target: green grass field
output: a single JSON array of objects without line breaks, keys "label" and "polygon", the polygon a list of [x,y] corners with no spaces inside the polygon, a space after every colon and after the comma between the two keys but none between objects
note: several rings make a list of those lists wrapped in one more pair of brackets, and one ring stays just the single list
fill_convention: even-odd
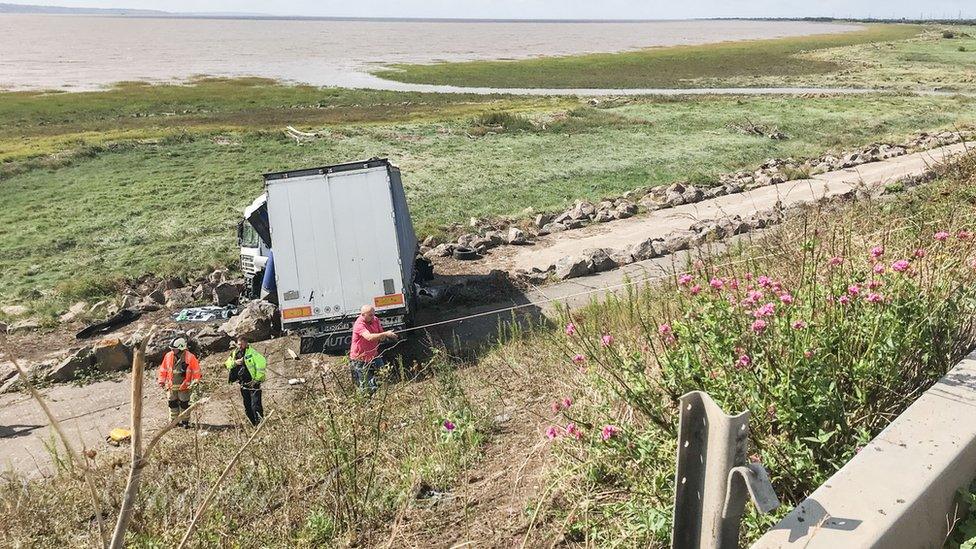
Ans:
[{"label": "green grass field", "polygon": [[631,52],[531,59],[514,61],[480,61],[428,64],[399,64],[375,72],[379,77],[411,83],[527,88],[668,88],[695,87],[698,81],[705,80],[719,84],[726,81],[744,82],[747,86],[759,85],[748,81],[752,78],[782,79],[838,72],[844,67],[831,59],[800,55],[804,53],[865,44],[874,44],[905,40],[917,36],[923,27],[911,25],[868,25],[864,30],[842,33],[776,39],[741,41],[702,45],[654,48]]},{"label": "green grass field", "polygon": [[[148,273],[177,274],[202,271],[211,265],[232,263],[236,257],[234,226],[242,209],[261,191],[261,173],[385,155],[402,168],[414,221],[421,234],[437,233],[451,223],[465,224],[470,216],[525,215],[525,209],[554,210],[580,198],[596,199],[642,186],[685,179],[707,184],[720,173],[755,166],[771,156],[809,156],[886,139],[896,140],[920,130],[945,128],[976,121],[972,98],[877,96],[833,98],[703,98],[672,100],[636,98],[591,107],[578,100],[417,95],[409,99],[389,94],[285,87],[256,82],[215,81],[194,86],[128,87],[99,94],[8,95],[0,97],[0,147],[10,152],[18,143],[31,142],[31,152],[9,155],[0,184],[0,269],[7,275],[0,302],[19,302],[41,293],[60,301],[109,292],[111,280]],[[510,112],[531,122],[520,129],[488,134],[474,122],[483,113]],[[747,120],[779,126],[791,139],[774,141],[729,130],[728,124]],[[299,144],[281,131],[286,124],[325,131],[323,138]],[[410,102],[392,107],[394,96]]]}]

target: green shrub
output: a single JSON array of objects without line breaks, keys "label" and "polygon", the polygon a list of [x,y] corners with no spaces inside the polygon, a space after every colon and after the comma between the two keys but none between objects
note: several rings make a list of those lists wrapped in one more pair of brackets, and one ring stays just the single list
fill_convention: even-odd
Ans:
[{"label": "green shrub", "polygon": [[[593,543],[625,536],[639,544],[664,545],[669,540],[679,396],[691,391],[705,391],[729,413],[751,410],[751,458],[767,467],[785,512],[824,482],[971,348],[976,297],[976,247],[968,225],[973,218],[957,215],[973,173],[956,172],[959,182],[875,206],[857,206],[842,219],[814,211],[765,239],[722,260],[701,259],[667,284],[636,290],[566,319],[566,333],[553,337],[567,359],[583,371],[571,399],[552,405],[555,418],[548,432],[561,462],[566,501],[588,501],[588,507],[568,504],[573,530]],[[747,537],[756,537],[775,517],[747,516]],[[597,504],[588,496],[615,493]]]},{"label": "green shrub", "polygon": [[535,131],[536,127],[528,118],[522,115],[505,112],[488,112],[475,117],[472,124],[472,130],[482,133],[528,132]]}]

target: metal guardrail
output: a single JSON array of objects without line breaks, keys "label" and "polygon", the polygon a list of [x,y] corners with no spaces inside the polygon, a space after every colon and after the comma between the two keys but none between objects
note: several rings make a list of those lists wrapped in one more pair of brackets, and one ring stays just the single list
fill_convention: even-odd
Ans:
[{"label": "metal guardrail", "polygon": [[740,521],[747,501],[751,500],[761,512],[768,513],[780,505],[764,467],[757,463],[749,463],[747,455],[749,411],[734,416],[728,415],[704,392],[694,391],[681,396],[672,541],[672,549],[714,548],[731,549],[738,547]]}]

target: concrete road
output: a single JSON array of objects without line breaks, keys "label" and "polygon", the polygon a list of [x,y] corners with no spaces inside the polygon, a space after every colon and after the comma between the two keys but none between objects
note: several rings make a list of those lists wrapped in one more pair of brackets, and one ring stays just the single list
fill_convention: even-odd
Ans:
[{"label": "concrete road", "polygon": [[923,174],[933,164],[941,163],[949,157],[963,152],[974,144],[961,143],[953,145],[906,155],[842,170],[816,175],[809,179],[794,180],[691,204],[682,205],[623,220],[591,225],[580,229],[562,232],[540,238],[535,246],[518,248],[516,253],[505,260],[508,265],[498,266],[530,271],[534,268],[545,270],[561,258],[577,254],[587,248],[623,249],[651,238],[662,238],[673,231],[686,230],[697,221],[735,215],[746,217],[754,212],[772,208],[778,200],[785,207],[847,193],[859,182],[869,185],[884,184],[908,176]]}]

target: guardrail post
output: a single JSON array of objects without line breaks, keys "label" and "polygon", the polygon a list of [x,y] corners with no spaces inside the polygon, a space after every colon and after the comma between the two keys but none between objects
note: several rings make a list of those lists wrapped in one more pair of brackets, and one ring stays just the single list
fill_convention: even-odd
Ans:
[{"label": "guardrail post", "polygon": [[765,469],[759,463],[749,463],[747,455],[749,411],[733,416],[727,415],[705,392],[695,391],[681,396],[672,541],[672,549],[716,548],[723,549],[738,547],[739,527],[746,502],[751,499],[761,512],[767,513],[777,508],[779,503]]}]

